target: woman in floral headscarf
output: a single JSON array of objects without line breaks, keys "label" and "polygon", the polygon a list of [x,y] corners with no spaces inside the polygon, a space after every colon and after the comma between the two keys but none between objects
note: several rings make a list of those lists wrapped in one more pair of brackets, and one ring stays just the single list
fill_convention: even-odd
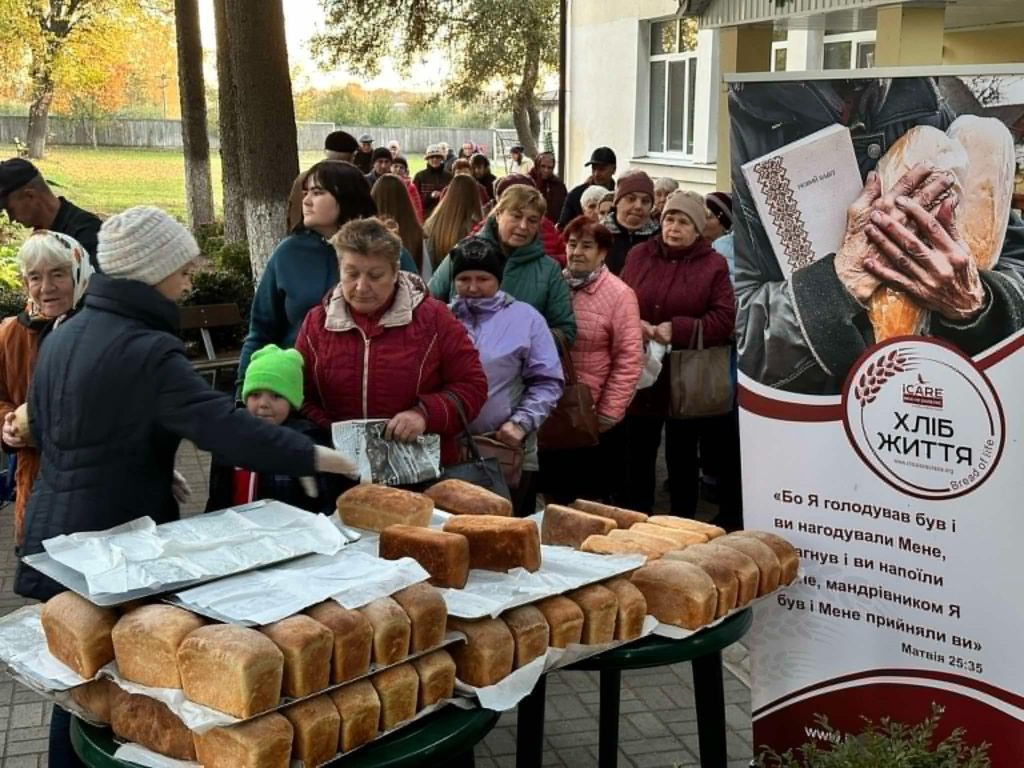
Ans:
[{"label": "woman in floral headscarf", "polygon": [[49,231],[36,231],[22,245],[17,258],[23,282],[29,298],[26,308],[16,316],[4,319],[0,325],[0,415],[3,419],[2,437],[5,450],[17,450],[15,525],[15,544],[21,546],[24,510],[39,468],[39,453],[27,444],[8,415],[26,401],[29,385],[42,338],[71,315],[81,300],[93,271],[87,254],[80,243],[67,235]]}]

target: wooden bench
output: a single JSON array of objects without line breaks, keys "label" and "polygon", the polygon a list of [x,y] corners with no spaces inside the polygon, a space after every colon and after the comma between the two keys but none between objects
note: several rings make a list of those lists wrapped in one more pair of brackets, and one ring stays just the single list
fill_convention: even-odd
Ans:
[{"label": "wooden bench", "polygon": [[180,327],[182,331],[199,329],[205,356],[194,359],[193,364],[196,370],[202,374],[211,376],[213,387],[217,386],[217,375],[219,371],[230,369],[237,370],[241,349],[233,349],[226,351],[219,351],[215,349],[210,330],[240,326],[244,324],[239,308],[233,303],[180,307]]}]

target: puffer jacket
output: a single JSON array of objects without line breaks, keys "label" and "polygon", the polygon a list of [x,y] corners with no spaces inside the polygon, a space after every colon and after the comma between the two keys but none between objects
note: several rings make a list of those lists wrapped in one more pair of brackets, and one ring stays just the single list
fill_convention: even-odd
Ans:
[{"label": "puffer jacket", "polygon": [[601,223],[612,233],[614,240],[613,244],[607,255],[605,264],[614,275],[621,276],[626,263],[627,255],[635,246],[647,241],[660,232],[660,224],[652,219],[650,219],[635,230],[630,231],[621,226],[617,221],[616,213],[613,208]]},{"label": "puffer jacket", "polygon": [[602,265],[599,275],[591,282],[579,288],[570,289],[577,323],[577,339],[571,350],[571,356],[578,379],[587,385],[591,391],[599,416],[613,422],[621,421],[634,396],[643,364],[643,345],[638,302],[634,291]]},{"label": "puffer jacket", "polygon": [[[671,346],[676,349],[691,348],[698,319],[703,323],[703,342],[705,347],[728,345],[733,337],[736,312],[735,298],[725,259],[713,249],[705,238],[699,237],[690,247],[668,248],[659,235],[634,248],[628,256],[622,280],[635,291],[642,320],[653,325],[670,322],[672,326]],[[668,416],[670,400],[670,366],[665,364],[657,381],[652,387],[639,391],[629,409],[629,413]]]},{"label": "puffer jacket", "polygon": [[446,465],[458,461],[456,437],[463,429],[449,394],[457,396],[469,421],[476,417],[487,398],[487,379],[467,332],[444,304],[429,296],[422,280],[416,275],[400,271],[392,303],[376,318],[354,317],[339,285],[322,303],[309,312],[299,332],[296,347],[304,357],[304,403],[301,414],[328,431],[333,422],[355,419],[388,419],[400,412],[418,407],[426,419],[426,431],[441,435],[441,462]]},{"label": "puffer jacket", "polygon": [[[91,278],[82,309],[42,343],[29,394],[32,433],[42,455],[41,468],[26,509],[23,555],[41,552],[43,540],[62,534],[111,528],[147,514],[159,524],[179,518],[179,509],[171,490],[176,451],[182,438],[213,454],[214,460],[259,471],[301,476],[315,472],[314,445],[308,437],[267,423],[236,407],[230,397],[214,390],[193,368],[178,337],[178,311],[176,305],[142,282],[110,279],[98,273]],[[22,562],[17,569],[15,591],[22,596],[45,600],[64,589]]]},{"label": "puffer jacket", "polygon": [[[501,288],[506,294],[531,305],[544,316],[549,328],[560,331],[570,345],[575,342],[576,326],[568,290],[557,264],[545,256],[539,238],[507,254]],[[447,302],[454,293],[450,259],[447,255],[438,266],[430,280],[431,296]],[[500,245],[494,218],[489,217],[477,235]]]}]

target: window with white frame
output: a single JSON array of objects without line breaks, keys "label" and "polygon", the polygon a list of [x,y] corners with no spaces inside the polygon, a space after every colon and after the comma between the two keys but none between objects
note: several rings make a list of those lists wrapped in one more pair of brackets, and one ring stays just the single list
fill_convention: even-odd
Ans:
[{"label": "window with white frame", "polygon": [[695,101],[697,86],[697,26],[695,18],[653,22],[649,24],[649,53],[647,70],[648,84],[648,114],[649,118],[647,151],[649,155],[676,155],[689,156],[694,153],[695,119]]},{"label": "window with white frame", "polygon": [[[824,70],[862,69],[874,67],[876,31],[872,30],[859,32],[823,35],[823,66]],[[781,36],[777,34],[772,46],[771,71],[782,71],[786,69],[787,63],[788,43],[783,32]]]}]

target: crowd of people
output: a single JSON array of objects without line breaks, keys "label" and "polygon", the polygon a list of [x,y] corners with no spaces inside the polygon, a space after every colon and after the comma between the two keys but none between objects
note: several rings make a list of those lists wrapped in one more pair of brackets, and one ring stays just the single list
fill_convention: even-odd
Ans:
[{"label": "crowd of people", "polygon": [[[331,424],[352,419],[385,419],[385,438],[408,443],[429,432],[441,436],[441,469],[466,460],[469,439],[485,439],[519,457],[507,479],[516,515],[531,514],[539,502],[587,498],[646,512],[654,511],[659,448],[664,435],[670,513],[695,517],[702,487],[719,502],[719,525],[741,528],[738,434],[735,412],[704,418],[672,418],[672,367],[655,350],[733,345],[736,308],[732,284],[731,201],[725,192],[702,196],[633,169],[617,176],[616,155],[607,146],[593,150],[586,180],[569,190],[555,173],[555,157],[546,151],[531,159],[514,147],[514,172],[496,179],[487,157],[466,141],[457,155],[439,144],[426,148],[426,167],[411,178],[397,141],[374,149],[372,136],[338,132],[326,137],[324,159],[298,175],[288,198],[288,224],[257,285],[233,394],[216,392],[194,369],[178,336],[177,302],[188,292],[200,249],[189,232],[166,213],[151,207],[132,208],[102,221],[54,194],[33,164],[18,159],[0,163],[0,210],[33,230],[17,256],[29,302],[23,312],[0,323],[0,411],[4,449],[18,454],[15,536],[20,555],[36,553],[50,536],[110,527],[148,513],[157,523],[175,519],[189,489],[173,467],[178,444],[183,438],[212,453],[209,510],[272,497],[312,510],[331,510],[336,493],[355,482],[355,463],[330,447]],[[596,428],[569,441],[543,428],[582,386]],[[60,586],[22,563],[14,584],[20,595],[46,600]],[[55,711],[50,760],[69,754],[66,717]]]}]

